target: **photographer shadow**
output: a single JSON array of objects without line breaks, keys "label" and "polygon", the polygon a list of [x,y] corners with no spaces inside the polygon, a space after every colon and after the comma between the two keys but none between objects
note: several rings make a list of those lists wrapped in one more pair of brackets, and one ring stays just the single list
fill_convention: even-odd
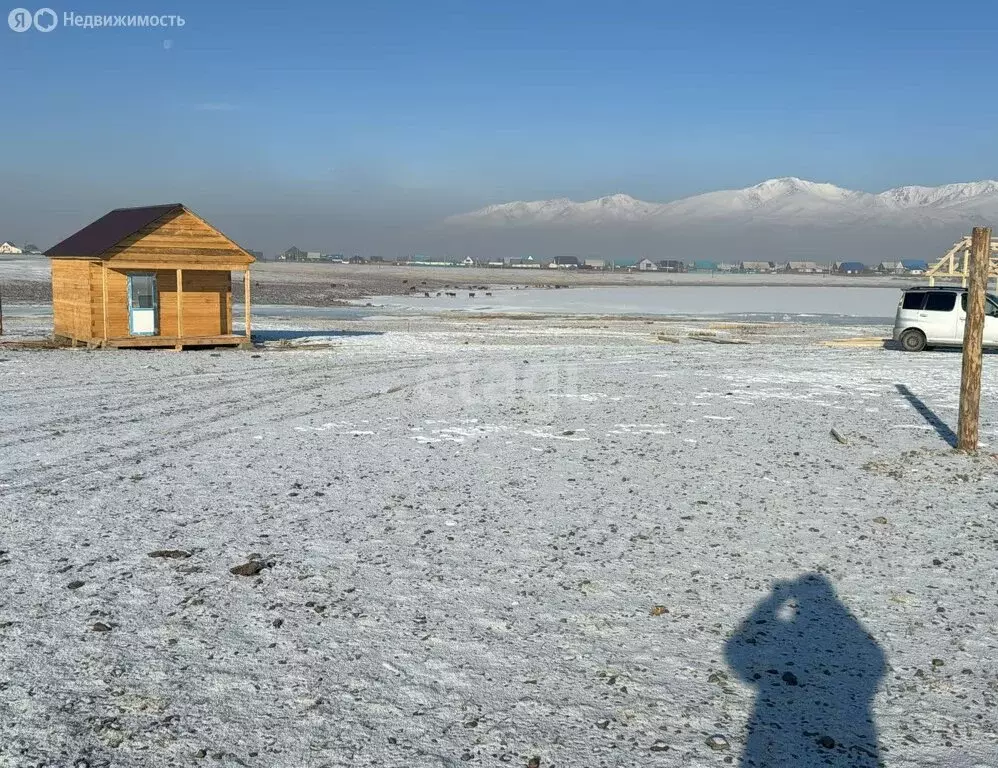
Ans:
[{"label": "photographer shadow", "polygon": [[886,667],[885,655],[874,639],[839,600],[830,582],[820,574],[806,574],[792,582],[775,582],[770,595],[760,602],[725,645],[726,662],[742,680],[756,689],[755,704],[740,765],[744,768],[876,768],[881,764],[872,701]]}]

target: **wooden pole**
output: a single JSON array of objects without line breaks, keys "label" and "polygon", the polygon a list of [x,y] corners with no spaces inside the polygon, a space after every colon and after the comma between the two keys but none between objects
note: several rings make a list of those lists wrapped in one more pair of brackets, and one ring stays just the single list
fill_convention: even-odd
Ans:
[{"label": "wooden pole", "polygon": [[3,315],[2,292],[2,287],[0,287],[0,336],[2,336],[4,332],[3,323]]},{"label": "wooden pole", "polygon": [[251,339],[251,283],[249,266],[244,270],[244,301],[245,323],[245,335],[248,343]]},{"label": "wooden pole", "polygon": [[176,279],[177,285],[176,300],[177,322],[177,341],[175,347],[175,351],[181,351],[183,347],[183,338],[184,334],[183,321],[183,270],[179,267],[176,271]]},{"label": "wooden pole", "polygon": [[968,284],[959,413],[957,450],[974,453],[978,449],[982,364],[982,350],[988,276],[990,261],[990,228],[975,227],[967,267]]},{"label": "wooden pole", "polygon": [[102,323],[104,344],[107,344],[109,337],[108,297],[107,272],[107,263],[102,260]]}]

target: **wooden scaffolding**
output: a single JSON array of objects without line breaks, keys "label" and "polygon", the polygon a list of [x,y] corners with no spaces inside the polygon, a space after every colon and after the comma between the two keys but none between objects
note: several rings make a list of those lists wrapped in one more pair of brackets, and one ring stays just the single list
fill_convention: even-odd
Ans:
[{"label": "wooden scaffolding", "polygon": [[[965,236],[954,244],[940,260],[926,271],[930,286],[935,286],[935,279],[940,277],[953,278],[960,277],[962,286],[966,287],[968,283],[968,273],[972,240],[971,236]],[[994,278],[998,287],[998,239],[992,238],[990,242],[990,261],[988,275],[988,279]]]}]

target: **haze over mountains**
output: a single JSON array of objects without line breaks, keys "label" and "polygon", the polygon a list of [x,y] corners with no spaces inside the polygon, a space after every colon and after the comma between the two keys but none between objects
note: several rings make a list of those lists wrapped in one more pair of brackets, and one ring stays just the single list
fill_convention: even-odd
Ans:
[{"label": "haze over mountains", "polygon": [[796,223],[801,218],[818,223],[832,224],[876,221],[890,223],[929,219],[951,224],[998,214],[998,180],[951,184],[938,187],[910,186],[900,187],[877,194],[845,189],[832,184],[812,182],[793,177],[766,180],[746,189],[712,192],[665,203],[645,202],[621,193],[583,202],[575,202],[564,198],[530,202],[517,201],[488,207],[448,218],[450,224],[551,224],[564,223],[594,225],[623,222],[671,225],[695,219],[711,220],[768,221],[775,225]]},{"label": "haze over mountains", "polygon": [[[930,186],[903,186],[876,194],[789,177],[769,180],[748,188],[713,192],[663,203],[642,201],[621,193],[578,203],[567,199],[504,203],[450,216],[461,204],[422,192],[398,199],[378,190],[299,192],[191,195],[187,203],[245,246],[274,254],[294,244],[306,250],[381,256],[390,259],[415,255],[443,258],[564,255],[597,256],[625,262],[640,258],[696,260],[859,260],[870,264],[900,258],[935,260],[975,225],[998,226],[998,180]],[[122,202],[149,204],[185,197],[182,188],[126,196],[98,189],[88,194],[66,185],[30,195],[24,184],[0,184],[0,239],[37,242],[44,249]]]},{"label": "haze over mountains", "polygon": [[445,225],[458,237],[491,251],[500,242],[507,248],[526,247],[532,240],[538,250],[594,253],[621,258],[633,255],[669,258],[762,259],[810,258],[874,261],[904,257],[933,259],[975,224],[998,224],[998,180],[951,184],[936,187],[904,186],[876,194],[790,177],[772,179],[744,189],[712,192],[665,203],[645,202],[622,193],[583,202],[560,199],[494,205],[448,218]]}]

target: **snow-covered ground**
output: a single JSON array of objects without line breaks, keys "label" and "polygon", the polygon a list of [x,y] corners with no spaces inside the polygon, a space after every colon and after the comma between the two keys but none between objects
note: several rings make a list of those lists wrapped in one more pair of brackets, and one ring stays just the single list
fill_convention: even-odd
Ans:
[{"label": "snow-covered ground", "polygon": [[[952,454],[944,437],[955,424],[960,355],[783,343],[776,336],[749,345],[717,345],[681,335],[664,344],[635,322],[628,329],[413,323],[378,334],[334,337],[314,348],[274,345],[254,352],[0,351],[0,765],[525,766],[536,756],[541,766],[714,766],[737,762],[745,747],[759,759],[760,733],[785,739],[781,756],[766,765],[856,765],[981,767],[998,765],[998,602],[995,589],[997,465],[987,448],[978,458]],[[985,364],[984,441],[998,443],[998,381],[990,356]],[[881,745],[858,745],[868,702]],[[234,575],[229,568],[250,562],[257,576]]]},{"label": "snow-covered ground", "polygon": [[43,256],[35,254],[27,254],[25,255],[8,255],[0,256],[0,278],[9,279],[48,281],[51,277],[51,269],[49,260]]}]

